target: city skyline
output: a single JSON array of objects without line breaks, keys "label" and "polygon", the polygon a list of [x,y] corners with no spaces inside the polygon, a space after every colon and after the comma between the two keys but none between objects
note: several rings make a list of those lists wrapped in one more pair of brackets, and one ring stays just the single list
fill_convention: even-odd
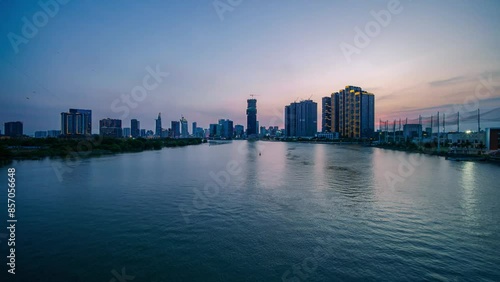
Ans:
[{"label": "city skyline", "polygon": [[[489,92],[481,95],[476,104],[481,108],[500,107],[499,60],[500,35],[494,31],[500,20],[495,16],[500,4],[493,1],[480,4],[464,1],[438,3],[427,1],[398,1],[399,5],[387,25],[381,25],[379,34],[368,39],[368,44],[347,59],[341,46],[355,46],[354,37],[387,8],[390,1],[376,1],[368,3],[319,1],[312,3],[293,1],[288,4],[245,1],[220,17],[211,2],[184,1],[179,3],[125,3],[119,14],[114,13],[111,3],[89,2],[70,2],[59,6],[58,12],[25,43],[13,44],[8,34],[22,35],[23,17],[31,20],[34,14],[44,10],[35,2],[1,2],[1,14],[5,21],[0,30],[5,35],[0,42],[0,80],[4,87],[0,94],[0,123],[23,120],[26,133],[58,128],[59,116],[46,114],[71,108],[92,109],[95,118],[139,119],[143,128],[154,129],[154,113],[163,112],[165,121],[176,120],[183,115],[190,121],[197,121],[203,128],[223,117],[232,119],[237,124],[246,125],[245,104],[250,94],[259,95],[259,122],[264,125],[277,116],[281,118],[278,126],[283,127],[283,106],[297,99],[305,100],[310,96],[316,102],[347,85],[362,85],[367,91],[376,93],[376,121],[436,112],[458,105],[470,104],[479,86]],[[123,106],[122,95],[127,95],[151,73],[161,74],[154,89],[141,101],[133,101],[127,112],[111,109]],[[282,22],[274,22],[275,16],[288,19]],[[127,24],[121,25],[121,18],[127,18]],[[458,25],[461,33],[453,32]],[[98,126],[94,121],[93,134]]]}]

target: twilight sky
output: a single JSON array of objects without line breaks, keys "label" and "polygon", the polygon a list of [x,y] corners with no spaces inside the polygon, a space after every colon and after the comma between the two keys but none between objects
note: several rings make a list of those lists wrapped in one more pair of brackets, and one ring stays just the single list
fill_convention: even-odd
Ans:
[{"label": "twilight sky", "polygon": [[[250,94],[257,94],[259,125],[283,125],[282,114],[284,106],[298,99],[314,99],[321,113],[321,98],[348,85],[360,86],[376,95],[376,119],[412,118],[442,111],[452,112],[456,109],[465,112],[476,108],[476,102],[483,109],[500,107],[500,16],[500,1],[419,1],[401,0],[396,9],[388,10],[389,1],[298,1],[214,0],[181,1],[69,1],[45,18],[42,6],[35,1],[2,0],[0,4],[0,85],[0,123],[16,120],[23,120],[26,135],[38,130],[60,129],[60,113],[71,108],[91,109],[93,113],[93,132],[98,133],[98,120],[107,117],[124,119],[124,127],[130,127],[130,118],[140,119],[142,128],[153,129],[157,113],[161,111],[165,127],[170,127],[170,120],[179,120],[182,115],[204,127],[220,118],[228,118],[246,126],[245,107]],[[147,96],[137,102],[132,97],[128,115],[122,110],[125,104],[120,99],[143,87],[146,78]],[[147,68],[169,74],[159,83],[149,77]],[[392,18],[380,25],[372,14],[382,10]],[[361,29],[363,33],[368,24],[368,42],[354,39]],[[40,27],[34,33],[25,27],[27,21],[33,23],[33,16]],[[346,57],[341,46],[347,46],[356,52]],[[42,4],[51,2],[56,0],[41,0]]]}]

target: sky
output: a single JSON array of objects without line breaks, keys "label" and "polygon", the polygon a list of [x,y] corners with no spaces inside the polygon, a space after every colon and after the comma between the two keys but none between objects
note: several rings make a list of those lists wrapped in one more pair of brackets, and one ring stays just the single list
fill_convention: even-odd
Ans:
[{"label": "sky", "polygon": [[141,128],[154,129],[154,120],[161,111],[164,128],[169,126],[171,120],[179,120],[182,116],[204,128],[222,118],[228,118],[246,127],[246,100],[256,94],[259,125],[283,125],[283,108],[289,103],[310,98],[318,103],[318,116],[321,112],[321,98],[349,85],[355,85],[375,94],[376,120],[388,120],[447,112],[494,108],[500,107],[500,16],[500,1],[427,1],[395,0],[385,1],[298,1],[218,0],[178,1],[98,1],[56,0],[26,1],[2,0],[0,4],[0,114],[0,122],[23,120],[25,135],[40,130],[60,129],[60,113],[72,108],[93,110],[93,132],[98,134],[98,119],[119,117],[128,128],[133,117],[141,121]]}]

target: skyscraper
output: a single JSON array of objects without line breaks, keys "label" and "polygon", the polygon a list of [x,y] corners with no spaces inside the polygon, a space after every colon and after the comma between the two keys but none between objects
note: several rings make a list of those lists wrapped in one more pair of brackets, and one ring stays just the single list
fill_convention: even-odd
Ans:
[{"label": "skyscraper", "polygon": [[69,109],[69,112],[65,112],[61,113],[61,134],[64,135],[69,136],[92,135],[92,114],[91,110],[77,109]]},{"label": "skyscraper", "polygon": [[227,139],[232,139],[233,137],[233,121],[228,119],[221,119],[219,120],[220,130],[220,137]]},{"label": "skyscraper", "polygon": [[331,132],[331,113],[332,115],[331,108],[331,101],[332,101],[331,97],[323,97],[322,100],[322,130],[320,130],[324,133]]},{"label": "skyscraper", "polygon": [[133,138],[137,138],[140,137],[140,122],[136,119],[132,119],[131,122],[131,135]]},{"label": "skyscraper", "polygon": [[235,125],[234,128],[234,133],[236,138],[242,138],[244,134],[244,126],[242,125]]},{"label": "skyscraper", "polygon": [[4,123],[4,128],[5,134],[6,136],[15,137],[22,137],[23,135],[23,123],[19,121],[15,121],[17,122],[8,122]]},{"label": "skyscraper", "polygon": [[257,110],[256,106],[257,100],[255,99],[248,99],[247,102],[247,108],[246,112],[247,116],[247,136],[249,136],[257,134]]},{"label": "skyscraper", "polygon": [[307,100],[297,103],[295,102],[290,104],[289,106],[285,106],[285,129],[287,136],[292,137],[313,137],[317,132],[317,103],[311,100]]},{"label": "skyscraper", "polygon": [[99,125],[99,129],[100,135],[107,137],[113,137],[118,138],[122,137],[122,121],[118,119],[114,119],[106,118],[108,119],[104,119],[100,120]]},{"label": "skyscraper", "polygon": [[188,121],[182,116],[180,120],[181,128],[181,137],[183,138],[187,138],[189,136],[188,127]]},{"label": "skyscraper", "polygon": [[197,135],[197,122],[193,122],[192,125],[192,135],[195,136]]},{"label": "skyscraper", "polygon": [[180,122],[178,121],[171,121],[171,127],[172,133],[172,137],[176,138],[180,137]]},{"label": "skyscraper", "polygon": [[155,136],[160,137],[161,137],[162,133],[162,129],[161,116],[161,112],[160,114],[159,112],[158,117],[155,121],[156,121]]},{"label": "skyscraper", "polygon": [[129,127],[125,128],[122,129],[124,139],[125,138],[130,138],[131,136],[131,128],[127,128]]},{"label": "skyscraper", "polygon": [[373,137],[375,127],[374,108],[375,99],[373,94],[362,90],[361,87],[351,86],[347,86],[337,92],[332,94],[332,128],[335,132],[339,132],[341,137],[350,138],[369,138]]}]

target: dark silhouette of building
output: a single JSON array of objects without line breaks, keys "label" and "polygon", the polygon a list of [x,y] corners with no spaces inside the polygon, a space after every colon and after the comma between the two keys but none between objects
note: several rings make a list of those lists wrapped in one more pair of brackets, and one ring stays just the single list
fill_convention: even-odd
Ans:
[{"label": "dark silhouette of building", "polygon": [[61,112],[61,134],[67,136],[71,136],[92,135],[92,110],[76,109],[69,109],[69,112]]},{"label": "dark silhouette of building", "polygon": [[136,119],[132,119],[131,122],[131,135],[133,138],[137,138],[140,137],[140,122]]},{"label": "dark silhouette of building", "polygon": [[292,137],[314,137],[317,132],[317,103],[311,100],[307,100],[299,102],[300,103],[295,102],[285,107],[285,131],[287,136]]},{"label": "dark silhouette of building", "polygon": [[23,123],[19,121],[14,121],[16,122],[8,122],[4,123],[4,128],[5,134],[6,136],[15,137],[22,137],[23,135]]},{"label": "dark silhouette of building", "polygon": [[180,137],[180,121],[171,121],[171,127],[172,133],[172,137],[176,138]]},{"label": "dark silhouette of building", "polygon": [[106,118],[108,119],[104,119],[100,120],[99,124],[100,128],[100,135],[107,137],[113,137],[118,138],[122,137],[122,121],[118,119],[114,119]]},{"label": "dark silhouette of building", "polygon": [[332,112],[331,109],[331,97],[323,97],[322,100],[322,131],[323,133],[327,133],[332,132],[331,130],[332,126],[331,117]]},{"label": "dark silhouette of building", "polygon": [[258,134],[257,129],[257,105],[256,107],[257,100],[255,99],[248,99],[247,102],[247,108],[246,112],[247,116],[247,135],[249,136]]},{"label": "dark silhouette of building", "polygon": [[155,121],[156,121],[155,136],[160,137],[162,136],[162,129],[161,116],[161,112],[160,114],[159,112],[158,117]]}]

